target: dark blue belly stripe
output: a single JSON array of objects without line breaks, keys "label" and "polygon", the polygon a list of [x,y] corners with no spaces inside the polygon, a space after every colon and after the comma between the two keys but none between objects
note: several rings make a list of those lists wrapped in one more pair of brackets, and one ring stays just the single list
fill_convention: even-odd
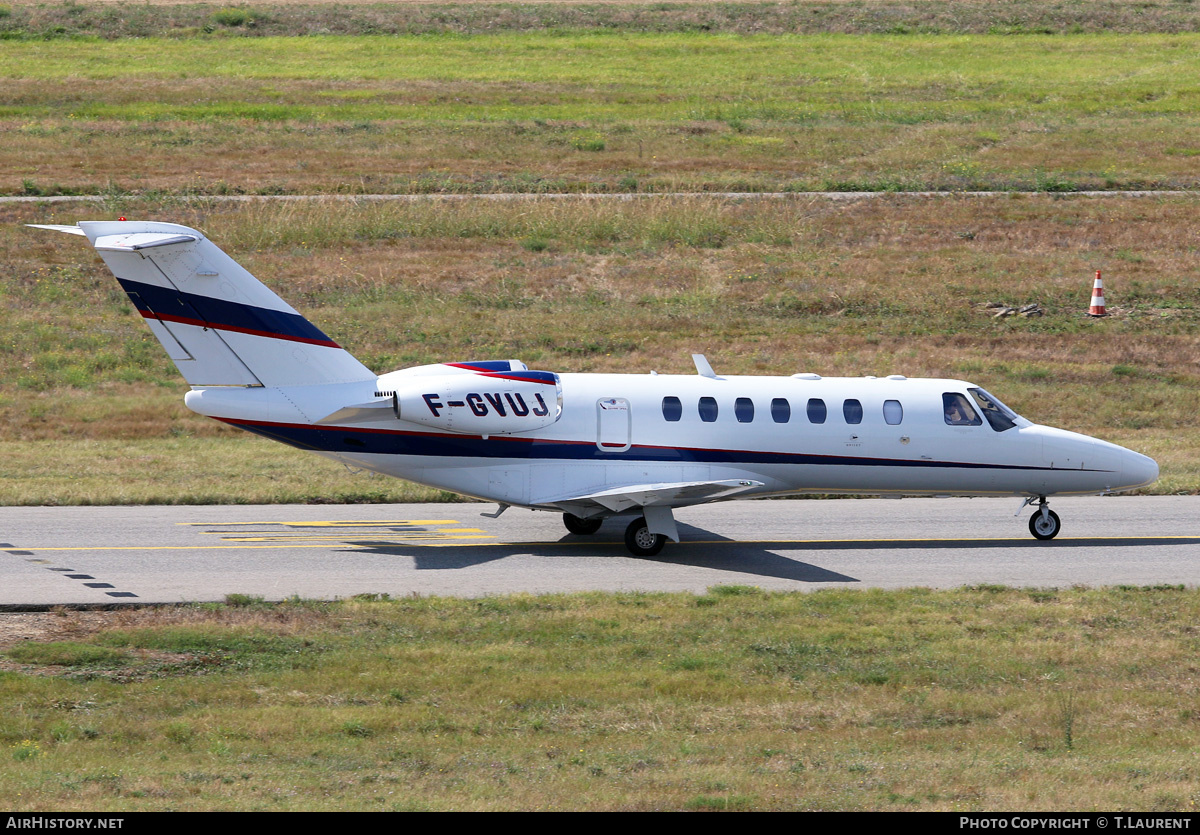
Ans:
[{"label": "dark blue belly stripe", "polygon": [[[479,436],[350,427],[324,427],[218,418],[226,423],[301,449],[318,451],[463,458],[579,461],[641,461],[665,463],[822,465],[1024,471],[1054,471],[1052,467],[1024,465],[858,457],[821,454],[638,445],[622,452],[609,452],[599,449],[594,442],[492,436],[486,440]],[[1101,470],[1081,470],[1085,472],[1105,472]]]}]

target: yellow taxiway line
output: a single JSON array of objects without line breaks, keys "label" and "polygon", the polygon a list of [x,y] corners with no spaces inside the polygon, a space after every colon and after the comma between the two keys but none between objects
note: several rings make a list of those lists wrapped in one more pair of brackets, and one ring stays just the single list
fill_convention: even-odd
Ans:
[{"label": "yellow taxiway line", "polygon": [[[437,536],[426,539],[381,539],[358,540],[343,538],[332,538],[353,549],[365,549],[375,545],[411,545],[421,547],[467,547],[485,545],[508,547],[591,546],[623,546],[622,541],[593,539],[507,542],[484,536],[457,536],[452,539],[493,540],[489,542],[436,542]],[[329,542],[304,543],[311,540],[306,539],[295,542],[268,544],[103,546],[21,546],[22,551],[51,552],[124,551],[215,550],[306,548],[330,548]],[[851,545],[923,543],[929,545],[955,543],[982,543],[988,541],[975,538],[933,539],[920,539],[764,540],[686,540],[680,545],[775,546],[802,545]],[[1194,535],[1098,537],[1080,537],[1054,540],[1058,543],[1101,542],[1134,542],[1148,544],[1175,541],[1200,541],[1200,536]],[[1002,538],[990,541],[997,545],[1018,542],[1034,547],[1042,543],[1031,539]]]}]

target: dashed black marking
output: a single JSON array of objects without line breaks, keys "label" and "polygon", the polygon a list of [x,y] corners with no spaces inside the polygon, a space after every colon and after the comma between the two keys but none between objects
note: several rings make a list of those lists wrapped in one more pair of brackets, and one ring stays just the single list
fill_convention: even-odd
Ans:
[{"label": "dashed black marking", "polygon": [[[37,558],[25,560],[31,564],[38,565],[49,571],[59,573],[67,579],[80,580],[95,580],[95,576],[77,572],[71,568],[48,565],[49,561],[44,559]],[[32,557],[36,555],[33,551],[20,549],[10,543],[0,543],[0,550],[15,556]],[[138,597],[136,593],[121,591],[107,591],[105,595],[116,598],[134,598]],[[101,582],[86,582],[82,584],[87,588],[100,589],[116,589],[112,584]]]}]

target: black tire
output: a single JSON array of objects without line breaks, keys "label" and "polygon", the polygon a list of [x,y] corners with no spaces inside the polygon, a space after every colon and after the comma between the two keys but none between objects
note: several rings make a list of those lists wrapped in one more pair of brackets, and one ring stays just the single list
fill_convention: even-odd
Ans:
[{"label": "black tire", "polygon": [[563,513],[563,519],[564,525],[570,533],[583,536],[595,534],[602,525],[603,519],[598,517],[585,519],[581,518],[569,513]]},{"label": "black tire", "polygon": [[663,548],[667,540],[666,536],[662,534],[652,534],[648,529],[647,523],[643,517],[637,517],[627,528],[625,534],[625,544],[632,555],[640,557],[649,557],[657,555]]},{"label": "black tire", "polygon": [[1047,511],[1047,517],[1044,521],[1040,510],[1035,510],[1029,521],[1029,530],[1034,537],[1040,540],[1050,540],[1057,536],[1061,529],[1061,522],[1059,517],[1053,510]]}]

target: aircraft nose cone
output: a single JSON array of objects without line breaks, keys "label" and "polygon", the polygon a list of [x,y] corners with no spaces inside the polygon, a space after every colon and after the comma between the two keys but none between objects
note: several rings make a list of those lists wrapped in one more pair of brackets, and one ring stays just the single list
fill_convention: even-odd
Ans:
[{"label": "aircraft nose cone", "polygon": [[1147,456],[1125,449],[1122,462],[1122,471],[1129,488],[1145,486],[1157,480],[1159,473],[1159,468],[1155,460]]}]

